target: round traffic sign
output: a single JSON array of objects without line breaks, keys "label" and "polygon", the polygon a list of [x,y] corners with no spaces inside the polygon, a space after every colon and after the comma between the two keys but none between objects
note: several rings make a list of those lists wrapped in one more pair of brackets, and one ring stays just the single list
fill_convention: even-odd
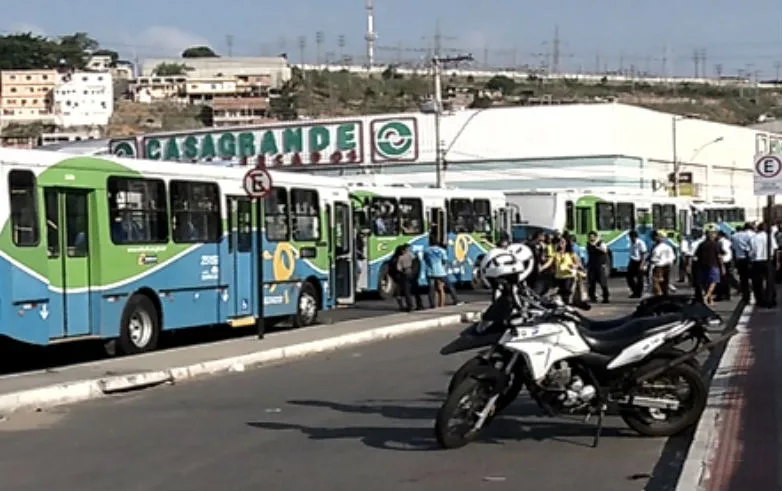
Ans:
[{"label": "round traffic sign", "polygon": [[255,168],[248,171],[245,175],[243,181],[243,187],[248,196],[261,199],[266,197],[272,191],[272,178],[267,170],[260,168]]},{"label": "round traffic sign", "polygon": [[767,155],[761,157],[756,160],[755,167],[756,175],[763,178],[776,178],[782,171],[782,159],[774,155]]}]

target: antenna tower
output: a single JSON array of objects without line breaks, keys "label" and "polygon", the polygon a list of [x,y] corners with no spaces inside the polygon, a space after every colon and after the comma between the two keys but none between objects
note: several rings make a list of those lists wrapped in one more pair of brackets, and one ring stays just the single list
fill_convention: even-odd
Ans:
[{"label": "antenna tower", "polygon": [[366,4],[367,18],[367,32],[365,36],[366,44],[366,49],[367,63],[370,68],[375,65],[375,42],[377,38],[374,28],[374,0],[367,0]]}]

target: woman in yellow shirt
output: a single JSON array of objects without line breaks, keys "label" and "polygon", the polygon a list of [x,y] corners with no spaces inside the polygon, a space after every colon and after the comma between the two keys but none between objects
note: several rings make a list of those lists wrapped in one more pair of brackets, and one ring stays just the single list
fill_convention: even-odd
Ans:
[{"label": "woman in yellow shirt", "polygon": [[556,246],[556,251],[554,254],[554,265],[555,281],[558,289],[558,293],[562,300],[566,304],[571,304],[575,285],[581,265],[578,257],[573,251],[572,244],[568,242],[565,238],[561,238]]}]

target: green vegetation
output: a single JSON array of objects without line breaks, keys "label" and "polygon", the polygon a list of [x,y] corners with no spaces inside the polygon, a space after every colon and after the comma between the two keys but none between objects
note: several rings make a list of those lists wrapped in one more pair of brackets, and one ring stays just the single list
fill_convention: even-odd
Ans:
[{"label": "green vegetation", "polygon": [[186,64],[174,63],[161,63],[155,67],[153,71],[154,75],[161,76],[174,76],[185,75],[190,68]]},{"label": "green vegetation", "polygon": [[210,47],[206,46],[194,46],[196,47],[191,47],[184,50],[181,55],[182,58],[198,58],[219,57]]},{"label": "green vegetation", "polygon": [[108,54],[114,61],[119,58],[118,54],[111,50],[100,49],[98,42],[85,33],[79,32],[74,34],[62,36],[58,38],[52,38],[35,35],[31,33],[23,33],[0,36],[0,70],[41,69],[51,69],[62,67],[77,69],[81,69],[85,67],[91,53]]}]

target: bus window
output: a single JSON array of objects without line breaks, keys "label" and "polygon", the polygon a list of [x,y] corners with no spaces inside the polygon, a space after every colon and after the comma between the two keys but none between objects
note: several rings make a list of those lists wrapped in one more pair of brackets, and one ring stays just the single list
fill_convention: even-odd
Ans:
[{"label": "bus window", "polygon": [[450,216],[449,227],[451,232],[456,233],[469,233],[473,232],[473,209],[472,202],[468,199],[452,199],[450,202]]},{"label": "bus window", "polygon": [[245,198],[237,200],[237,248],[238,252],[252,252],[252,217],[253,211],[252,200]]},{"label": "bus window", "polygon": [[635,214],[635,205],[632,203],[616,203],[616,229],[624,231],[635,229],[636,225]]},{"label": "bus window", "polygon": [[578,235],[587,235],[591,231],[590,229],[592,221],[592,212],[591,208],[587,207],[577,207],[576,210],[577,214],[576,233]]},{"label": "bus window", "polygon": [[492,229],[492,219],[491,206],[489,200],[481,199],[476,199],[473,203],[473,207],[475,219],[474,224],[474,231],[482,233],[490,233]]},{"label": "bus window", "polygon": [[39,243],[38,207],[37,203],[36,180],[32,172],[24,170],[11,170],[8,176],[12,238],[14,245],[18,247],[36,247]]},{"label": "bus window", "polygon": [[374,197],[371,204],[372,230],[374,235],[384,237],[398,235],[399,226],[398,205],[396,198]]},{"label": "bus window", "polygon": [[421,199],[415,198],[402,198],[399,203],[401,227],[402,234],[407,235],[418,235],[422,234],[424,229],[423,224],[423,209]]},{"label": "bus window", "polygon": [[647,222],[649,218],[649,210],[645,208],[637,208],[635,214],[635,224],[638,226],[643,226],[647,225]]},{"label": "bus window", "polygon": [[662,225],[662,206],[658,204],[652,204],[652,225],[655,230],[663,228]]},{"label": "bus window", "polygon": [[168,217],[165,185],[162,180],[118,177],[109,177],[107,181],[107,198],[109,210],[110,230],[111,239],[114,244],[135,244],[164,243],[168,241]]},{"label": "bus window", "polygon": [[296,241],[316,241],[320,239],[320,215],[318,194],[316,190],[302,189],[292,189],[290,194],[291,200],[292,238]]},{"label": "bus window", "polygon": [[745,209],[741,208],[737,208],[737,221],[742,223],[745,222],[746,218],[746,213]]},{"label": "bus window", "polygon": [[170,192],[171,224],[172,238],[175,243],[217,243],[221,235],[219,186],[215,183],[186,181],[171,181],[169,186]]},{"label": "bus window", "polygon": [[566,216],[565,229],[572,232],[575,228],[574,204],[573,201],[568,200],[565,204],[565,210]]},{"label": "bus window", "polygon": [[598,231],[608,231],[616,229],[616,225],[615,208],[613,203],[601,202],[597,202],[595,208],[596,208],[597,226]]},{"label": "bus window", "polygon": [[273,187],[270,194],[264,199],[265,233],[267,240],[273,242],[286,241],[289,239],[288,210],[288,194],[286,188]]},{"label": "bus window", "polygon": [[676,220],[677,218],[676,213],[676,209],[675,205],[671,204],[662,205],[662,209],[661,224],[662,228],[666,230],[675,230],[677,227]]}]

